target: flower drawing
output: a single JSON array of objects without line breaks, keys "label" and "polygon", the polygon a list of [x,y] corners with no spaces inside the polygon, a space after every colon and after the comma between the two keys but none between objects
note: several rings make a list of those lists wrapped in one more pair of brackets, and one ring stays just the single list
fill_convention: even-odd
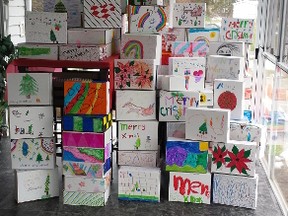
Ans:
[{"label": "flower drawing", "polygon": [[242,173],[248,175],[247,170],[251,170],[248,167],[247,163],[252,162],[248,157],[250,156],[251,152],[251,150],[247,150],[241,149],[240,152],[236,145],[234,145],[232,149],[232,152],[228,151],[229,159],[228,157],[226,161],[229,162],[226,167],[229,168],[230,168],[231,173],[236,167],[240,175]]},{"label": "flower drawing", "polygon": [[137,71],[134,75],[135,77],[136,75],[135,84],[142,88],[147,87],[151,87],[151,83],[153,80],[153,76],[152,71],[148,64],[147,64],[144,62],[137,62],[135,65],[135,71]]},{"label": "flower drawing", "polygon": [[226,159],[225,156],[226,156],[228,152],[225,146],[225,144],[221,149],[217,144],[217,148],[215,145],[212,153],[212,159],[213,163],[217,165],[217,169],[219,169],[224,163],[224,166],[226,162],[225,159]]}]

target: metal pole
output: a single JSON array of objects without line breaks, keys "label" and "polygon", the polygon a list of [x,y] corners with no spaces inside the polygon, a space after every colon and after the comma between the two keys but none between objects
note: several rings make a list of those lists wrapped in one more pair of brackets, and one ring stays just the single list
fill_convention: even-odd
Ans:
[{"label": "metal pole", "polygon": [[3,4],[3,0],[0,0],[0,35],[2,35],[3,37],[4,33],[4,9],[2,8],[4,8]]}]

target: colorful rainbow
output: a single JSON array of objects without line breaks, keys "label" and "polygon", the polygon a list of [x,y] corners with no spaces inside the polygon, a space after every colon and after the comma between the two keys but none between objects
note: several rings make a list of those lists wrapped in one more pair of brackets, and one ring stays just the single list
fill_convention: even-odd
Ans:
[{"label": "colorful rainbow", "polygon": [[143,28],[144,25],[147,19],[149,18],[150,14],[151,13],[147,12],[139,19],[138,26],[138,28]]},{"label": "colorful rainbow", "polygon": [[194,41],[195,42],[204,42],[209,46],[210,41],[209,40],[207,37],[203,36],[199,36],[195,38]]},{"label": "colorful rainbow", "polygon": [[141,7],[142,6],[132,6],[131,9],[131,15],[135,15],[138,14]]},{"label": "colorful rainbow", "polygon": [[140,41],[136,40],[129,40],[131,41],[126,42],[122,50],[125,56],[131,58],[131,54],[134,50],[134,53],[133,58],[136,59],[143,59],[144,55],[143,45]]},{"label": "colorful rainbow", "polygon": [[160,7],[157,12],[158,13],[160,18],[160,22],[156,27],[156,31],[158,32],[162,30],[166,25],[167,21],[167,16],[163,8]]}]

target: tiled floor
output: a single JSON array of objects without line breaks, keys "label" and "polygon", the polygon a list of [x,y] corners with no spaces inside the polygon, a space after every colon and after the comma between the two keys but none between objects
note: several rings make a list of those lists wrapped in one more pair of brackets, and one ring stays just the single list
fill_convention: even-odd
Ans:
[{"label": "tiled floor", "polygon": [[[29,202],[17,204],[15,200],[15,186],[14,173],[11,169],[10,150],[10,144],[8,139],[1,139],[0,146],[0,216],[53,216],[57,215],[62,216],[91,216],[95,215],[100,216],[131,216],[135,215],[139,216],[143,215],[146,216],[151,215],[156,216],[173,215],[182,216],[180,215],[202,216],[210,215],[225,216],[283,216],[282,215],[272,191],[268,184],[263,168],[259,165],[257,169],[260,179],[259,187],[258,206],[256,210],[212,204],[211,205],[170,202],[167,201],[167,188],[166,190],[163,183],[162,186],[162,198],[160,203],[144,203],[136,202],[118,201],[117,196],[117,176],[115,173],[116,169],[114,169],[114,178],[112,186],[112,193],[109,199],[108,204],[104,207],[93,207],[73,206],[63,205],[63,201],[61,197],[46,200]],[[167,182],[167,175],[163,175],[163,182]]]}]

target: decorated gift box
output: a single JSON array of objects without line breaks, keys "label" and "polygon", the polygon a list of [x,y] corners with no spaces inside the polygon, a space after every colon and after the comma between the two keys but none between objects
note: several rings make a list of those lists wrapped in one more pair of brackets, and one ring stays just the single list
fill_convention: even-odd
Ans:
[{"label": "decorated gift box", "polygon": [[79,162],[67,161],[63,160],[63,175],[68,176],[84,176],[90,178],[103,178],[107,171],[109,171],[111,168],[111,157],[107,159],[106,159],[105,163],[93,163]]},{"label": "decorated gift box", "polygon": [[129,32],[132,33],[158,33],[162,31],[165,27],[167,22],[168,17],[166,14],[164,7],[158,6],[130,6],[132,5],[128,6],[129,24]]},{"label": "decorated gift box", "polygon": [[242,41],[248,43],[252,43],[253,39],[254,24],[254,20],[252,19],[246,19],[228,18],[222,18],[220,34],[220,40],[223,41]]},{"label": "decorated gift box", "polygon": [[118,148],[120,151],[123,150],[158,150],[158,121],[119,121],[118,124]]},{"label": "decorated gift box", "polygon": [[82,1],[74,0],[60,0],[62,1],[54,0],[44,0],[43,3],[43,11],[48,12],[66,12],[67,10],[67,14],[68,20],[67,19],[68,24],[68,28],[76,27],[80,27],[81,25],[82,14],[81,14],[83,11],[83,3]]},{"label": "decorated gift box", "polygon": [[98,0],[84,0],[84,27],[87,28],[121,28],[121,0],[117,0],[106,2],[108,1]]},{"label": "decorated gift box", "polygon": [[42,199],[46,199],[59,196],[59,186],[58,169],[57,167],[51,170],[31,170],[27,171],[17,170],[15,171],[17,190],[17,196],[16,198],[18,203]]},{"label": "decorated gift box", "polygon": [[218,55],[229,56],[233,56],[244,57],[245,55],[246,50],[245,47],[245,43],[243,42],[210,42],[209,47],[209,55]]},{"label": "decorated gift box", "polygon": [[213,203],[216,203],[228,205],[249,208],[256,209],[257,205],[258,189],[258,175],[255,175],[253,178],[249,177],[238,176],[223,174],[214,174],[213,183]]},{"label": "decorated gift box", "polygon": [[181,138],[185,138],[185,122],[167,122],[166,125],[167,137],[166,135],[167,139],[169,137]]},{"label": "decorated gift box", "polygon": [[212,157],[211,172],[221,173],[228,174],[236,175],[251,176],[255,176],[255,169],[256,169],[255,165],[257,150],[257,143],[255,142],[239,141],[231,140],[227,143],[220,143],[214,142],[212,149]]},{"label": "decorated gift box", "polygon": [[65,176],[64,183],[64,190],[67,192],[76,192],[74,191],[80,192],[95,193],[104,192],[110,187],[111,179],[111,171],[112,170],[108,171],[104,177],[105,178],[98,178],[100,179],[80,176]]},{"label": "decorated gift box", "polygon": [[18,47],[18,52],[19,58],[39,59],[45,59],[54,60],[58,60],[58,45],[54,44],[44,44],[36,43],[38,44],[28,43],[21,43],[17,45]]},{"label": "decorated gift box", "polygon": [[8,73],[7,76],[8,98],[8,104],[11,105],[52,105],[52,73]]},{"label": "decorated gift box", "polygon": [[187,115],[186,115],[188,107],[198,107],[199,105],[199,92],[186,91],[180,92],[169,92],[161,90],[159,94],[160,94],[159,105],[159,121],[185,121]]},{"label": "decorated gift box", "polygon": [[193,29],[189,29],[188,34],[188,41],[193,42],[203,41],[210,45],[210,42],[215,41],[219,41],[220,31],[220,29],[218,28],[191,28]]},{"label": "decorated gift box", "polygon": [[208,142],[197,141],[185,140],[185,139],[169,137],[166,142],[166,171],[184,172],[203,173],[207,173],[208,153],[208,146],[209,148]]},{"label": "decorated gift box", "polygon": [[185,29],[167,28],[166,28],[161,32],[162,34],[162,51],[171,52],[172,50],[172,46],[173,42],[178,41],[185,41],[186,37],[185,33]]},{"label": "decorated gift box", "polygon": [[116,119],[119,120],[155,120],[156,118],[156,91],[127,91],[117,90],[116,93]]},{"label": "decorated gift box", "polygon": [[150,90],[155,90],[156,70],[155,60],[153,59],[115,59],[114,64],[114,73],[115,89],[123,89]]},{"label": "decorated gift box", "polygon": [[175,3],[173,6],[173,18],[172,22],[174,28],[202,28],[204,27],[205,9],[205,3]]},{"label": "decorated gift box", "polygon": [[190,76],[201,77],[205,77],[206,61],[205,57],[170,57],[169,60],[169,74],[171,75]]},{"label": "decorated gift box", "polygon": [[106,131],[106,130],[112,126],[112,113],[107,114],[109,115],[88,116],[90,115],[64,115],[62,118],[62,126],[64,131],[69,131],[88,132],[94,132],[98,133]]},{"label": "decorated gift box", "polygon": [[216,108],[227,109],[231,110],[231,119],[243,119],[244,109],[244,82],[242,81],[235,80],[219,79],[215,79],[214,82],[214,103],[213,107]]},{"label": "decorated gift box", "polygon": [[160,168],[149,168],[139,167],[121,166],[118,171],[118,199],[122,200],[156,202],[160,202],[160,192],[161,176],[161,172]]},{"label": "decorated gift box", "polygon": [[243,80],[244,76],[244,57],[229,56],[211,55],[207,57],[207,64],[206,81],[211,83],[216,79],[224,79],[239,80]]},{"label": "decorated gift box", "polygon": [[188,173],[174,172],[170,172],[169,191],[169,195],[168,200],[171,201],[187,202],[194,203],[201,203],[210,204],[211,188],[211,174],[209,173],[204,174]]},{"label": "decorated gift box", "polygon": [[105,206],[105,205],[107,202],[110,195],[110,186],[105,192],[93,193],[84,192],[74,191],[63,191],[63,204],[69,205],[86,206]]},{"label": "decorated gift box", "polygon": [[34,139],[11,139],[11,153],[12,169],[24,169],[28,170],[33,169],[54,169],[55,165],[55,156],[56,158],[55,149],[56,149],[55,145],[54,138],[38,138]]},{"label": "decorated gift box", "polygon": [[107,115],[110,111],[111,104],[110,103],[109,86],[109,82],[90,82],[64,81],[64,114],[70,114],[103,115]]},{"label": "decorated gift box", "polygon": [[26,42],[30,43],[62,43],[66,44],[67,42],[67,13],[61,13],[39,12],[35,12],[27,11],[26,16],[26,24],[25,28]]},{"label": "decorated gift box", "polygon": [[9,126],[10,134],[10,138],[13,139],[29,138],[48,137],[53,137],[53,106],[47,106],[19,107],[15,107],[9,106],[9,112],[10,128]]},{"label": "decorated gift box", "polygon": [[157,158],[158,152],[156,151],[118,151],[118,165],[132,166],[149,167],[156,167],[157,163]]},{"label": "decorated gift box", "polygon": [[166,75],[161,77],[161,88],[162,90],[171,91],[196,91],[203,90],[204,88],[204,82],[205,78],[204,77],[194,76],[188,76],[170,75]]},{"label": "decorated gift box", "polygon": [[180,41],[174,41],[172,45],[172,56],[177,57],[206,57],[206,56],[209,51],[209,47],[207,43],[203,41],[196,42]]},{"label": "decorated gift box", "polygon": [[111,56],[112,54],[112,47],[111,42],[110,44],[102,45],[95,45],[75,44],[59,45],[59,60],[66,60],[75,61],[73,60],[82,61],[98,61]]},{"label": "decorated gift box", "polygon": [[213,106],[213,99],[214,95],[213,94],[213,90],[211,89],[205,88],[205,89],[200,91],[200,97],[199,106],[202,107],[209,107]]},{"label": "decorated gift box", "polygon": [[121,43],[120,58],[123,59],[155,59],[155,63],[156,65],[160,65],[161,64],[162,52],[161,36],[160,35],[152,34],[146,34],[141,35],[137,34],[124,34],[121,39]]},{"label": "decorated gift box", "polygon": [[62,131],[62,145],[65,146],[85,147],[92,148],[105,148],[105,146],[111,142],[111,126],[109,129],[102,133],[86,132]]},{"label": "decorated gift box", "polygon": [[91,44],[98,45],[109,44],[112,42],[113,34],[113,30],[111,29],[93,29],[75,28],[71,28],[73,29],[68,29],[68,44],[75,44],[79,45],[86,44]]},{"label": "decorated gift box", "polygon": [[81,162],[90,163],[102,163],[106,161],[111,155],[111,144],[107,144],[105,147],[105,149],[88,148],[71,146],[64,146],[63,149],[63,161]]},{"label": "decorated gift box", "polygon": [[187,109],[186,113],[187,111],[185,122],[185,129],[186,139],[197,140],[208,141],[223,142],[227,142],[230,135],[229,124],[230,126],[230,110],[219,109],[201,108],[191,108],[193,107]]}]

